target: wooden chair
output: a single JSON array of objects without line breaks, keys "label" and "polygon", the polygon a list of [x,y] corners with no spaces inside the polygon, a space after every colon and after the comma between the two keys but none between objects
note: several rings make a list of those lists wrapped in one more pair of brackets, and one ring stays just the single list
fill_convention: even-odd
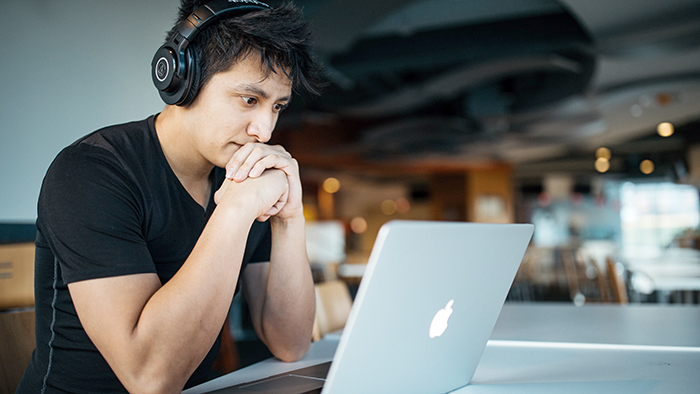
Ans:
[{"label": "wooden chair", "polygon": [[34,307],[34,259],[35,247],[33,243],[20,243],[18,244],[12,244],[0,245],[0,310],[4,310],[18,308]]},{"label": "wooden chair", "polygon": [[616,303],[623,304],[628,304],[629,302],[625,280],[617,270],[616,265],[616,261],[612,257],[608,256],[606,259],[607,275],[608,279],[612,292],[612,301]]},{"label": "wooden chair", "polygon": [[562,256],[572,300],[576,302],[577,296],[582,301],[586,303],[609,303],[614,301],[608,278],[594,258],[584,256],[580,250],[562,250]]},{"label": "wooden chair", "polygon": [[240,360],[236,343],[231,330],[229,317],[227,316],[221,335],[221,346],[212,366],[212,369],[223,375],[230,373],[240,368]]},{"label": "wooden chair", "polygon": [[596,278],[600,292],[602,302],[608,303],[613,301],[612,297],[610,293],[609,285],[609,281],[606,279],[606,275],[603,274],[600,268],[595,261],[591,257],[591,264],[595,264],[595,265],[598,270],[598,274],[597,272]]},{"label": "wooden chair", "polygon": [[316,305],[316,310],[313,334],[313,341],[319,340],[329,333],[342,329],[347,321],[352,304],[352,300],[347,286],[343,281],[337,280],[324,282],[315,285]]},{"label": "wooden chair", "polygon": [[34,243],[0,244],[0,394],[14,393],[27,366],[36,345],[35,338],[34,285],[34,258],[35,248]]},{"label": "wooden chair", "polygon": [[578,296],[582,294],[580,287],[580,277],[579,268],[577,264],[575,253],[574,251],[568,249],[564,249],[560,252],[566,275],[569,292],[572,301],[575,301]]},{"label": "wooden chair", "polygon": [[30,360],[32,353],[36,346],[35,337],[35,314],[33,309],[28,310],[0,312],[0,394],[10,394],[14,393],[25,370]]}]

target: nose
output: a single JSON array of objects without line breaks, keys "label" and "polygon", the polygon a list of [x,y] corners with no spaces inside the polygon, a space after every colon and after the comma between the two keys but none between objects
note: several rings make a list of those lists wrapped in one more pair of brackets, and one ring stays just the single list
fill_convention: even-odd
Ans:
[{"label": "nose", "polygon": [[269,141],[277,119],[277,114],[273,113],[267,113],[267,111],[259,111],[252,119],[248,126],[247,131],[249,135],[257,139],[258,142],[264,143]]}]

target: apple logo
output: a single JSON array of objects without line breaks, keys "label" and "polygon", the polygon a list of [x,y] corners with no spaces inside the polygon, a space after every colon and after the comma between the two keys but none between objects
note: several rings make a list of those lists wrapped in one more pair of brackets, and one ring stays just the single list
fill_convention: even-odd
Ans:
[{"label": "apple logo", "polygon": [[433,338],[441,336],[447,328],[448,324],[448,320],[453,312],[452,306],[454,302],[452,298],[447,304],[445,308],[441,309],[437,312],[432,320],[429,331],[430,338]]}]

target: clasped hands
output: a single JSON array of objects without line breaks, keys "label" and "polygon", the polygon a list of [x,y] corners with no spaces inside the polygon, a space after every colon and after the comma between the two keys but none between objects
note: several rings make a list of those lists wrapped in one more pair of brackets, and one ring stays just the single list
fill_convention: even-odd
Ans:
[{"label": "clasped hands", "polygon": [[250,142],[240,147],[226,165],[226,178],[215,195],[215,202],[218,206],[228,198],[242,197],[255,204],[257,220],[264,221],[273,216],[282,219],[287,219],[299,215],[303,215],[302,195],[298,164],[294,158],[280,145],[273,146],[255,142]]}]

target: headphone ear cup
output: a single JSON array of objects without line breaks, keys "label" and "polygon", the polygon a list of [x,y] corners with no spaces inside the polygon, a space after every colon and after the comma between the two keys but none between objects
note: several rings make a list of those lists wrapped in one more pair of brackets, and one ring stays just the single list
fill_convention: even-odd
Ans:
[{"label": "headphone ear cup", "polygon": [[166,45],[162,45],[156,52],[152,60],[151,66],[151,72],[152,80],[157,89],[162,92],[169,92],[176,90],[179,80],[176,75],[178,66],[176,57],[174,51]]},{"label": "headphone ear cup", "polygon": [[186,51],[187,65],[187,73],[185,82],[187,86],[182,96],[182,97],[176,105],[185,106],[193,102],[199,92],[201,71],[196,52],[192,47],[188,47]]},{"label": "headphone ear cup", "polygon": [[183,100],[188,96],[192,83],[193,78],[192,74],[196,71],[195,61],[193,55],[193,51],[189,48],[185,49],[185,53],[180,56],[167,45],[163,45],[156,53],[152,61],[152,68],[151,72],[153,83],[159,91],[161,98],[166,104],[173,105],[183,105]]}]

